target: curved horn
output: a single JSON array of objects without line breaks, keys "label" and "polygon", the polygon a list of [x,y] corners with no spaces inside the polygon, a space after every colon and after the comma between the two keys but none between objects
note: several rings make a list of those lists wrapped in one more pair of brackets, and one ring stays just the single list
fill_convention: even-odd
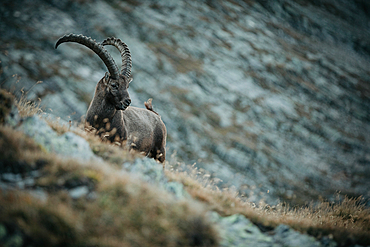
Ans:
[{"label": "curved horn", "polygon": [[119,39],[113,37],[105,39],[101,44],[104,46],[105,45],[112,45],[116,47],[120,52],[122,60],[121,74],[125,76],[125,77],[129,79],[131,75],[131,71],[132,65],[131,55],[128,47],[124,42]]},{"label": "curved horn", "polygon": [[69,35],[65,35],[58,40],[55,46],[55,50],[61,44],[65,42],[75,42],[83,45],[89,48],[95,52],[102,60],[108,69],[109,72],[112,79],[118,79],[119,77],[118,68],[116,64],[113,59],[105,48],[100,44],[88,37],[81,35],[71,34],[67,34]]}]

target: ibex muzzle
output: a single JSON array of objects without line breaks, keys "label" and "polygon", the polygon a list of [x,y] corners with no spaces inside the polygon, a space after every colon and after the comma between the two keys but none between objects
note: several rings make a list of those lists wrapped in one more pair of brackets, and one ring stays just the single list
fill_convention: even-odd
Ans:
[{"label": "ibex muzzle", "polygon": [[[153,110],[150,102],[145,104],[147,109],[133,107],[129,106],[131,101],[127,90],[131,81],[131,71],[132,65],[130,52],[126,44],[119,39],[113,38],[109,38],[100,43],[98,43],[90,38],[82,35],[69,34],[62,37],[57,41],[55,48],[65,42],[75,42],[83,45],[94,51],[102,60],[108,69],[109,72],[99,81],[96,87],[95,94],[86,113],[86,126],[90,126],[96,129],[98,133],[113,142],[125,143],[129,148],[136,150],[163,163],[165,160],[165,150],[167,133],[166,128],[160,116]],[[108,52],[103,45],[114,45],[120,52],[122,60],[122,67],[120,73],[116,64]]]}]

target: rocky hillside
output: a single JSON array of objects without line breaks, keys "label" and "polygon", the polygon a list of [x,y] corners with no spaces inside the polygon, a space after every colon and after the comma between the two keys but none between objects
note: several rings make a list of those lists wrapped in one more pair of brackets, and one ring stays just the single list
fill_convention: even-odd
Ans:
[{"label": "rocky hillside", "polygon": [[[253,202],[263,200],[274,205],[281,201],[302,204],[323,197],[331,201],[338,190],[342,195],[370,197],[370,82],[370,3],[365,0],[347,1],[343,0],[299,1],[288,0],[270,1],[239,0],[227,1],[152,1],[86,0],[82,1],[64,0],[5,0],[0,3],[0,46],[1,86],[19,96],[23,90],[28,98],[36,101],[41,100],[43,111],[76,123],[82,118],[93,95],[95,85],[106,71],[100,59],[86,48],[75,44],[65,44],[54,50],[55,40],[67,33],[81,33],[100,41],[111,35],[120,38],[128,44],[132,54],[134,79],[130,87],[132,105],[143,107],[143,102],[152,97],[154,107],[160,114],[168,129],[168,160],[173,163],[193,164],[220,179],[218,186],[232,186]],[[118,53],[113,49],[109,49],[117,61],[121,61]]]}]

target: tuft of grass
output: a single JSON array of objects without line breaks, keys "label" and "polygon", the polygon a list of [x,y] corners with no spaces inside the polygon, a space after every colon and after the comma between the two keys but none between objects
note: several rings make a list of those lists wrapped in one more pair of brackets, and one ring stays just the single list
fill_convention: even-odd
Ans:
[{"label": "tuft of grass", "polygon": [[41,99],[39,98],[37,103],[29,100],[27,99],[27,95],[30,90],[35,86],[42,83],[42,81],[38,81],[26,92],[22,90],[24,89],[21,90],[22,94],[20,98],[15,100],[15,105],[17,106],[19,114],[22,117],[26,117],[35,115],[43,112],[40,106],[41,102]]},{"label": "tuft of grass", "polygon": [[43,112],[40,106],[41,102],[41,100],[40,99],[38,103],[27,100],[26,96],[24,95],[23,94],[19,100],[18,98],[15,102],[16,107],[17,106],[19,114],[22,117],[26,117],[35,115]]},{"label": "tuft of grass", "polygon": [[[35,86],[42,83],[42,81],[37,81],[33,86],[29,88],[26,93],[22,88],[20,98],[16,98],[13,94],[9,92],[4,89],[0,89],[0,124],[3,124],[5,116],[9,114],[11,108],[14,104],[18,109],[18,111],[21,117],[33,116],[35,114],[42,113],[42,110],[40,106],[41,102],[41,98],[40,100],[39,98],[37,103],[29,100],[27,99],[27,95],[30,90]],[[11,77],[14,77],[18,79],[15,83],[19,83],[20,77],[16,74]]]}]

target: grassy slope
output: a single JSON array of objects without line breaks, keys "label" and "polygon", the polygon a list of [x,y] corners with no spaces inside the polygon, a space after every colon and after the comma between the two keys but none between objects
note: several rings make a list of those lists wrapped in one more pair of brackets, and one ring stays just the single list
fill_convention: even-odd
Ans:
[{"label": "grassy slope", "polygon": [[[170,168],[175,164],[168,164],[165,173],[170,180],[181,182],[195,201],[177,201],[159,188],[131,178],[130,174],[121,172],[120,164],[127,160],[133,160],[134,156],[115,146],[102,142],[96,137],[86,132],[76,131],[76,133],[86,139],[95,153],[103,158],[105,162],[101,163],[92,162],[84,163],[70,159],[62,159],[46,152],[23,134],[0,124],[1,171],[20,173],[25,176],[36,170],[42,175],[35,178],[35,186],[29,189],[41,188],[47,192],[48,196],[46,200],[40,200],[23,190],[17,189],[9,191],[0,189],[0,222],[10,231],[18,231],[25,236],[24,240],[37,245],[69,246],[73,245],[90,246],[94,245],[119,246],[208,246],[217,245],[218,239],[217,232],[205,217],[206,211],[213,210],[224,216],[239,213],[244,215],[265,230],[269,230],[280,224],[286,224],[299,231],[308,233],[319,238],[328,235],[344,245],[356,243],[370,245],[370,210],[362,205],[360,199],[347,199],[341,203],[335,204],[324,202],[316,206],[294,209],[284,205],[270,206],[261,204],[257,206],[245,202],[235,193],[228,190],[221,191],[205,176],[200,176],[196,168],[189,173]],[[72,199],[67,190],[77,184],[86,186],[95,192],[93,197],[82,197],[78,199]],[[25,101],[17,101],[18,109],[23,116],[37,114],[38,108]],[[13,97],[3,91],[0,98],[2,102],[1,116],[7,115]],[[50,121],[51,126],[61,134],[69,129]]]}]

